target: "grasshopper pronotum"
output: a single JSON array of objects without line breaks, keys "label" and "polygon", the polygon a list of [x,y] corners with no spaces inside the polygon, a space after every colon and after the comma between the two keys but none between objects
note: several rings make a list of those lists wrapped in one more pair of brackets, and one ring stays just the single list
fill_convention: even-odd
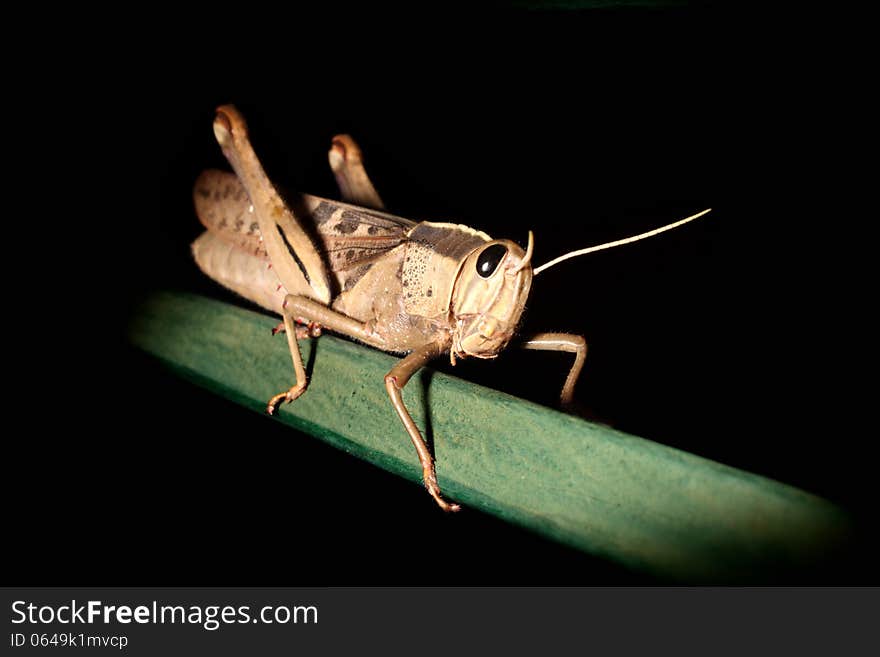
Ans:
[{"label": "grasshopper pronotum", "polygon": [[[433,358],[495,358],[512,340],[524,309],[534,275],[564,259],[642,239],[693,220],[709,210],[641,235],[576,251],[535,269],[531,265],[534,241],[530,230],[526,250],[510,240],[492,239],[481,231],[451,223],[415,222],[382,212],[383,203],[366,173],[357,144],[347,135],[334,136],[328,158],[346,204],[303,194],[285,202],[266,175],[250,143],[244,118],[232,105],[218,108],[213,131],[236,175],[214,170],[204,171],[194,186],[195,211],[208,230],[192,244],[196,262],[208,276],[257,304],[282,316],[295,372],[295,385],[269,399],[267,410],[271,415],[279,403],[294,400],[306,390],[307,380],[297,340],[319,335],[323,327],[382,350],[406,355],[385,375],[385,386],[392,403],[414,445],[422,467],[425,486],[438,505],[446,511],[458,511],[460,506],[444,501],[437,482],[433,458],[403,401],[401,392],[414,373]],[[571,352],[576,356],[560,393],[563,404],[570,401],[588,349],[583,336],[563,333],[538,333],[520,341],[524,349]]]}]

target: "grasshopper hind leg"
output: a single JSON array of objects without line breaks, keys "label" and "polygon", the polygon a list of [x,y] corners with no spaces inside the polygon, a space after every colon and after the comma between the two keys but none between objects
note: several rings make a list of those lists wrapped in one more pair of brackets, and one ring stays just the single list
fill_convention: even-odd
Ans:
[{"label": "grasshopper hind leg", "polygon": [[[283,304],[283,319],[297,382],[288,390],[275,395],[268,403],[267,410],[272,415],[279,403],[293,401],[305,392],[307,385],[306,374],[297,340],[296,321],[309,322],[310,327],[316,325],[366,341],[370,339],[370,330],[368,326],[333,310],[311,299],[295,295],[287,295]],[[402,399],[402,390],[414,374],[429,361],[445,353],[449,347],[448,342],[432,342],[416,349],[397,363],[384,378],[385,386],[393,406],[405,428],[416,450],[422,469],[424,485],[437,504],[445,511],[454,512],[460,510],[460,506],[446,501],[442,496],[436,475],[434,460],[418,428],[415,424]]]},{"label": "grasshopper hind leg", "polygon": [[329,162],[337,181],[343,199],[354,204],[379,210],[384,209],[384,205],[369,177],[363,165],[361,150],[353,138],[345,134],[333,136],[328,156]]},{"label": "grasshopper hind leg", "polygon": [[[285,302],[285,311],[283,315],[283,329],[286,334],[293,364],[296,380],[293,386],[287,391],[274,395],[267,403],[267,413],[273,415],[278,405],[283,402],[292,402],[304,393],[307,387],[307,378],[300,349],[297,340],[308,336],[309,332],[308,327],[299,327],[295,326],[293,316],[287,311]],[[273,329],[273,334],[277,333],[281,325]],[[305,335],[299,330],[305,328]]]},{"label": "grasshopper hind leg", "polygon": [[[298,341],[307,337],[318,337],[324,327],[362,340],[369,338],[369,331],[365,325],[341,314],[311,299],[304,297],[290,294],[285,297],[282,307],[283,323],[273,329],[273,334],[277,333],[282,325],[287,339],[295,374],[295,383],[291,388],[272,397],[267,404],[267,411],[271,416],[282,402],[291,402],[303,394],[307,387],[307,378]],[[296,323],[305,325],[297,328]]]}]

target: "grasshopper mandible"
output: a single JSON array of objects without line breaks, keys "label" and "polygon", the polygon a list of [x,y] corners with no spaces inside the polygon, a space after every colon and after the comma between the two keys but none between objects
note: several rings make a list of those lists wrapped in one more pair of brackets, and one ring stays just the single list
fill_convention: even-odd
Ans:
[{"label": "grasshopper mandible", "polygon": [[[431,360],[446,354],[454,365],[458,357],[495,358],[512,340],[524,309],[534,275],[564,259],[642,239],[693,220],[707,211],[643,234],[569,253],[536,269],[531,266],[535,238],[530,230],[526,250],[510,240],[494,239],[480,231],[459,224],[412,221],[382,212],[384,205],[363,166],[360,149],[349,135],[334,136],[328,157],[345,203],[302,194],[285,201],[267,176],[250,143],[246,123],[233,105],[218,107],[213,132],[235,174],[212,170],[202,172],[194,187],[196,213],[208,230],[191,245],[197,264],[211,278],[253,302],[282,316],[295,374],[295,385],[269,399],[266,412],[272,414],[280,402],[296,400],[307,388],[307,378],[297,340],[319,336],[323,327],[387,352],[407,354],[383,377],[387,393],[418,454],[427,491],[444,511],[458,511],[460,507],[443,499],[436,477],[434,459],[402,400],[402,390],[414,373]],[[571,352],[575,358],[561,391],[562,404],[569,403],[586,357],[587,345],[582,336],[564,333],[540,333],[525,338],[519,345],[525,349]]]}]

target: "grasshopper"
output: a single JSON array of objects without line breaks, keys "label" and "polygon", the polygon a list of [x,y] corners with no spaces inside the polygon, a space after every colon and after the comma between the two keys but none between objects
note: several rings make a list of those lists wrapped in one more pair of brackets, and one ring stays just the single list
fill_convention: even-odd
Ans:
[{"label": "grasshopper", "polygon": [[[384,351],[405,355],[383,378],[387,393],[418,454],[427,491],[444,511],[459,511],[459,505],[445,501],[438,485],[433,457],[403,401],[402,390],[417,371],[431,360],[447,354],[454,366],[457,358],[495,358],[514,338],[535,274],[568,258],[642,239],[694,220],[704,212],[647,233],[575,251],[533,270],[534,234],[529,230],[526,250],[511,240],[493,239],[481,231],[453,223],[417,222],[385,213],[383,203],[364,168],[361,150],[349,135],[334,136],[328,158],[345,203],[303,194],[284,200],[266,174],[249,140],[245,120],[233,105],[219,106],[213,125],[215,137],[235,174],[210,169],[199,176],[193,194],[197,216],[208,230],[191,245],[197,265],[212,279],[264,308],[281,315],[283,322],[272,332],[285,331],[295,374],[295,385],[269,399],[266,410],[271,415],[281,402],[292,402],[305,392],[308,382],[297,340],[318,336],[325,328]],[[583,336],[564,333],[538,333],[521,340],[521,348],[574,353],[574,360],[560,393],[563,404],[570,402],[588,352]]]}]

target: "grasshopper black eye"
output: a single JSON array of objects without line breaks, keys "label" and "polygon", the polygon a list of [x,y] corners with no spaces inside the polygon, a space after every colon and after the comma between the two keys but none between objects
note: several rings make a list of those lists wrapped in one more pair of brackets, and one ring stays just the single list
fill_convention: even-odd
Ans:
[{"label": "grasshopper black eye", "polygon": [[483,278],[487,278],[491,277],[506,254],[508,249],[502,244],[493,244],[485,249],[479,256],[476,263],[476,269],[479,276]]}]

